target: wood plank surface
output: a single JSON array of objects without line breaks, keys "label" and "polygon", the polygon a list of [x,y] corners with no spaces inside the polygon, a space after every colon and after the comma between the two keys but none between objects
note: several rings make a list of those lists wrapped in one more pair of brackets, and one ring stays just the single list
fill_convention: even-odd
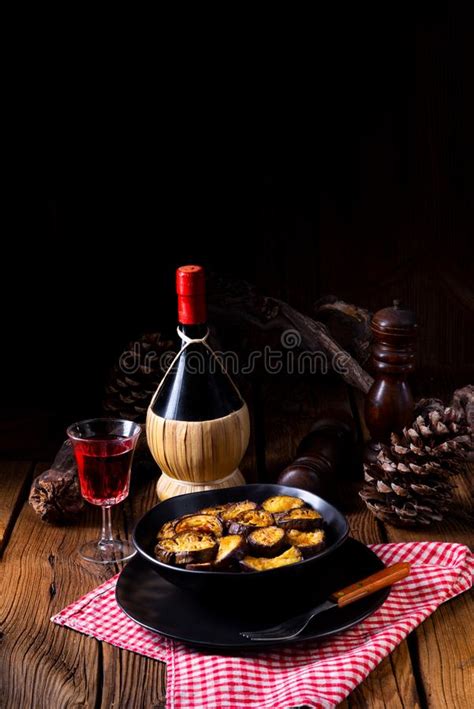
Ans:
[{"label": "wood plank surface", "polygon": [[471,591],[464,594],[444,604],[431,616],[416,629],[414,639],[416,643],[420,674],[428,707],[435,709],[442,707],[456,707],[456,709],[471,709],[474,704],[474,640],[472,630],[474,626],[474,605]]},{"label": "wood plank surface", "polygon": [[17,515],[22,500],[31,477],[33,467],[31,462],[27,461],[2,461],[0,464],[0,556],[7,541]]},{"label": "wood plank surface", "polygon": [[[456,707],[456,709],[470,709],[474,703],[474,635],[472,631],[474,624],[474,608],[472,590],[444,604],[422,624],[413,633],[413,654],[417,657],[420,679],[424,688],[427,706],[436,709],[440,707]],[[443,521],[429,527],[413,530],[396,528],[390,525],[385,525],[387,537],[391,542],[404,542],[426,540],[453,542],[465,544],[472,548],[473,540],[473,529],[472,525],[474,464],[470,464],[463,475],[458,477],[453,481],[457,484],[454,509]]]},{"label": "wood plank surface", "polygon": [[87,513],[82,524],[63,528],[58,528],[42,523],[26,503],[21,511],[0,565],[0,618],[2,637],[1,652],[6,661],[0,662],[0,687],[3,706],[9,707],[96,706],[99,667],[98,656],[98,642],[77,633],[66,632],[49,622],[50,617],[68,603],[107,577],[107,571],[88,568],[79,561],[76,553],[79,545],[94,533],[98,521],[95,514]]},{"label": "wood plank surface", "polygon": [[[41,522],[28,505],[24,503],[0,565],[0,585],[3,591],[0,597],[1,655],[6,661],[0,662],[0,706],[45,708],[60,707],[163,706],[165,665],[115,648],[49,622],[49,618],[63,607],[108,578],[117,571],[81,561],[76,552],[80,545],[98,534],[100,519],[99,511],[89,507],[80,523],[66,527],[51,526]],[[117,509],[113,519],[122,535],[132,524],[131,514],[139,516],[155,497],[154,481],[146,483],[136,495],[127,517]],[[126,696],[129,704],[123,703]]]},{"label": "wood plank surface", "polygon": [[344,702],[339,704],[339,709],[395,709],[418,709],[421,705],[413,674],[412,664],[407,641],[404,641],[386,658],[378,666],[347,698]]}]

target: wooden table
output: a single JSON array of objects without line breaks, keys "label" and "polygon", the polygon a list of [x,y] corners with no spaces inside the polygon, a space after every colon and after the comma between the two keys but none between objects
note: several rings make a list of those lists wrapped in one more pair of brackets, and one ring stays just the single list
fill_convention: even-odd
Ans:
[{"label": "wooden table", "polygon": [[[32,477],[46,468],[47,463],[30,460],[0,462],[0,687],[0,706],[10,709],[81,707],[151,708],[164,706],[166,668],[163,664],[111,646],[49,622],[50,617],[72,601],[116,573],[116,568],[102,568],[81,562],[77,554],[78,546],[98,533],[99,512],[89,506],[80,524],[68,527],[56,527],[40,522],[25,500]],[[472,607],[467,593],[441,607],[384,660],[341,706],[348,707],[387,707],[391,709],[421,707],[460,709],[474,706]],[[249,480],[270,479],[294,454],[296,445],[317,417],[326,411],[328,398],[341,415],[351,416],[357,411],[358,397],[341,385],[329,381],[315,390],[292,380],[263,388],[252,395],[253,437],[242,469]],[[341,481],[343,509],[350,521],[352,536],[366,543],[386,541],[441,540],[472,544],[472,529],[467,520],[471,501],[468,473],[458,480],[458,506],[450,520],[428,530],[404,531],[378,523],[359,501],[356,491],[358,482]],[[128,533],[135,519],[156,502],[153,480],[136,482],[134,494],[114,515],[122,534]]]}]

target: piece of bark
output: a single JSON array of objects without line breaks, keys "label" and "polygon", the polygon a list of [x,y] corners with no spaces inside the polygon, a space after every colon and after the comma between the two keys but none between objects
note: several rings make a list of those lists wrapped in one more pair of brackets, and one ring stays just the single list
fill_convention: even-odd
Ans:
[{"label": "piece of bark", "polygon": [[362,365],[366,364],[370,356],[372,337],[370,324],[372,315],[367,309],[339,300],[334,294],[322,298],[315,303],[314,308],[315,319],[325,324],[331,335],[341,347],[345,349]]},{"label": "piece of bark", "polygon": [[[261,296],[253,286],[244,281],[227,281],[210,277],[209,282],[209,308],[224,342],[232,344],[232,330],[235,330],[236,342],[239,346],[239,352],[246,347],[250,350],[259,347],[261,340],[265,339],[265,345],[272,345],[271,338],[276,333],[280,334],[290,330],[296,330],[301,341],[300,346],[310,353],[322,353],[326,358],[329,369],[337,372],[348,383],[366,393],[374,380],[349,353],[335,339],[324,324],[298,311],[283,301],[274,298]],[[243,322],[254,326],[255,335],[242,327]],[[225,334],[226,328],[229,336],[226,342]]]},{"label": "piece of bark", "polygon": [[339,367],[336,371],[340,374],[346,383],[359,389],[364,393],[368,392],[374,380],[359,364],[355,359],[336,342],[322,323],[316,321],[311,318],[300,313],[285,303],[281,302],[281,315],[300,332],[304,345],[312,352],[325,352],[331,369],[335,369],[333,364],[337,361]]},{"label": "piece of bark", "polygon": [[51,523],[61,523],[74,522],[83,510],[85,504],[80,492],[76,463],[71,443],[68,439],[62,445],[51,467],[33,481],[29,497],[29,503],[42,520]]}]

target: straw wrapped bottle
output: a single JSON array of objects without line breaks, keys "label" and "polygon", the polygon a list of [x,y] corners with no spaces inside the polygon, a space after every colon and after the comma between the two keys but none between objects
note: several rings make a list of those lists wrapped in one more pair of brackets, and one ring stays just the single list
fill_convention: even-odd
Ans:
[{"label": "straw wrapped bottle", "polygon": [[182,266],[177,272],[178,316],[179,323],[178,330],[182,343],[181,349],[162,380],[149,406],[146,427],[148,444],[154,459],[163,471],[156,488],[161,500],[180,494],[223,487],[231,487],[245,482],[238,467],[247,447],[249,438],[249,416],[246,403],[207,342],[208,330],[206,322],[205,278],[202,266]]}]

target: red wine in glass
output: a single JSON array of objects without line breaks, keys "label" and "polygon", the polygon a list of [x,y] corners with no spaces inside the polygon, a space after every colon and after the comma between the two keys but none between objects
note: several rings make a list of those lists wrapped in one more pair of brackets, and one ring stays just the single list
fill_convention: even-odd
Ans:
[{"label": "red wine in glass", "polygon": [[82,496],[91,504],[100,505],[114,505],[123,501],[129,494],[130,468],[134,450],[133,441],[114,436],[105,436],[90,441],[78,441],[75,448],[81,492]]},{"label": "red wine in glass", "polygon": [[131,558],[135,552],[131,542],[114,537],[112,530],[111,507],[123,501],[128,495],[133,454],[141,432],[140,426],[134,422],[120,419],[97,418],[78,422],[69,426],[67,432],[73,446],[77,463],[81,494],[89,503],[102,507],[102,525],[100,539],[88,542],[81,547],[80,554],[85,560],[100,563],[113,563]]}]

